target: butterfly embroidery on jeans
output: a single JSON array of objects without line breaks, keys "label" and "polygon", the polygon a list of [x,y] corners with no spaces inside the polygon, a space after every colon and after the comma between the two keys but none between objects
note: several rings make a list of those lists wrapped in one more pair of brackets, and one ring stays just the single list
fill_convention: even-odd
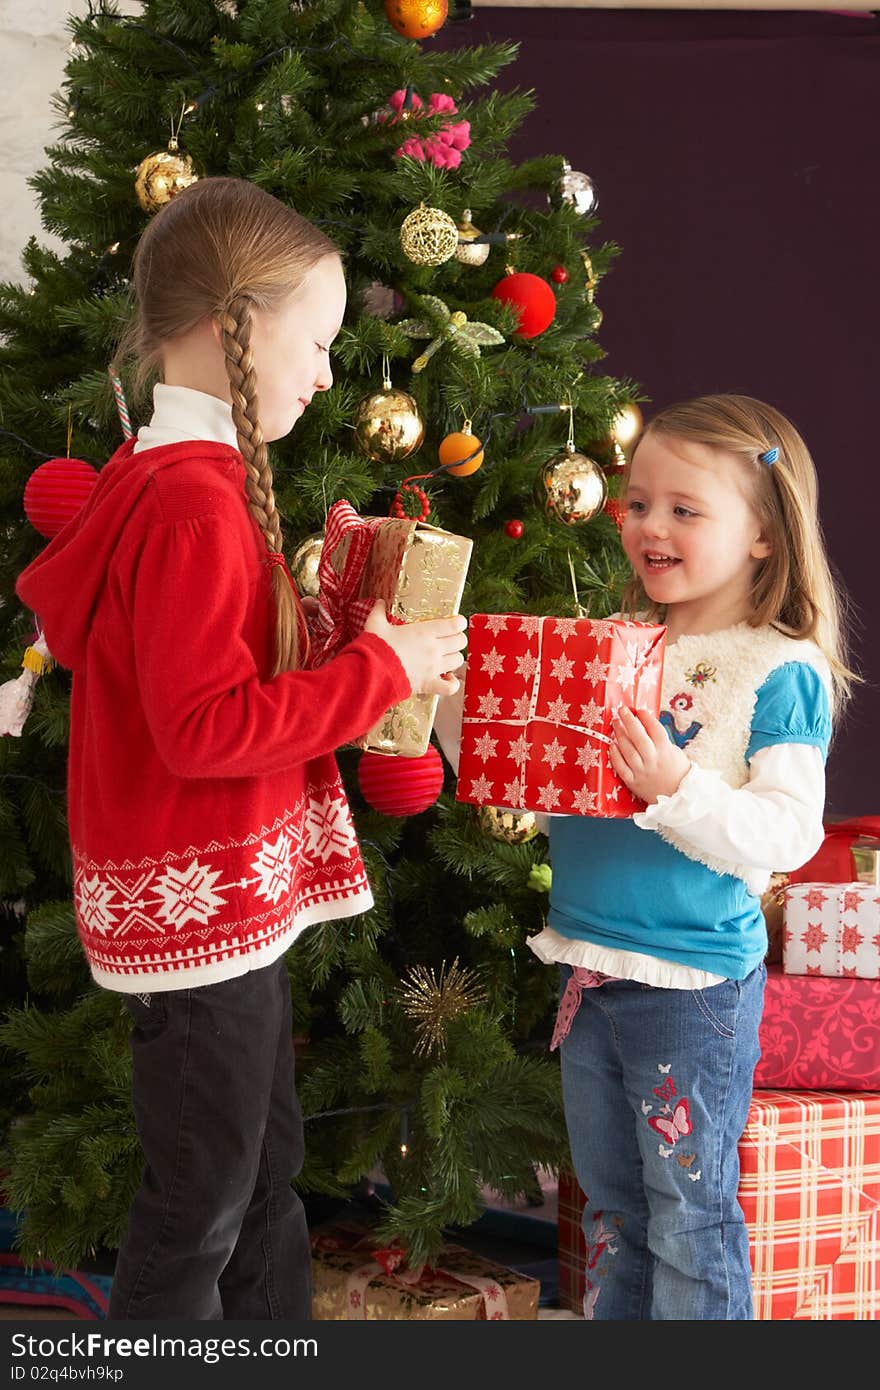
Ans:
[{"label": "butterfly embroidery on jeans", "polygon": [[668,1118],[662,1115],[648,1117],[648,1124],[673,1146],[677,1143],[678,1139],[691,1133],[692,1129],[689,1113],[689,1103],[687,1097],[682,1097],[676,1105],[672,1115]]}]

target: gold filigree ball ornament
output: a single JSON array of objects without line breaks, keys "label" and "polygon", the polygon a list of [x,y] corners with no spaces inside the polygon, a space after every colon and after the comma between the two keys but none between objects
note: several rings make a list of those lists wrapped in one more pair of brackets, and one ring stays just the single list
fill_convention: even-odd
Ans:
[{"label": "gold filigree ball ornament", "polygon": [[423,203],[405,218],[400,229],[400,243],[407,258],[417,265],[437,266],[449,260],[455,255],[459,242],[458,228],[453,218],[440,209],[427,206]]},{"label": "gold filigree ball ornament", "polygon": [[479,827],[484,834],[498,841],[509,844],[522,844],[531,841],[540,832],[535,815],[532,811],[507,809],[485,804],[477,809],[476,819]]},{"label": "gold filigree ball ornament", "polygon": [[156,213],[178,194],[198,180],[191,158],[179,151],[177,140],[172,138],[166,150],[149,154],[138,166],[135,183],[135,190],[141,209],[150,214]]},{"label": "gold filigree ball ornament", "polygon": [[403,36],[415,40],[423,40],[430,37],[441,29],[446,22],[448,15],[448,0],[385,0],[385,13],[393,28]]},{"label": "gold filigree ball ornament", "polygon": [[299,545],[292,556],[289,568],[291,576],[301,597],[318,597],[320,588],[318,572],[324,540],[323,533],[311,535]]},{"label": "gold filigree ball ornament", "polygon": [[594,215],[598,209],[598,194],[592,180],[587,174],[573,169],[569,163],[565,160],[563,173],[560,183],[560,193],[563,201],[569,203],[580,216]]},{"label": "gold filigree ball ornament", "polygon": [[376,461],[387,463],[404,459],[420,447],[424,438],[425,426],[416,401],[409,393],[393,387],[390,378],[385,376],[381,390],[371,393],[360,401],[356,410],[354,426],[355,438],[358,448],[367,456]]},{"label": "gold filigree ball ornament", "polygon": [[465,477],[471,475],[481,467],[484,460],[484,452],[481,440],[473,434],[470,420],[465,419],[461,431],[449,433],[440,443],[438,451],[440,463],[445,467],[447,472],[457,477]]},{"label": "gold filigree ball ornament", "polygon": [[465,208],[462,221],[457,224],[458,240],[458,245],[454,254],[456,259],[463,264],[471,266],[479,266],[485,263],[491,249],[488,243],[473,244],[476,238],[484,235],[471,221],[471,210]]},{"label": "gold filigree ball ornament", "polygon": [[550,517],[569,526],[578,526],[589,522],[603,509],[607,495],[606,481],[599,465],[595,460],[580,452],[571,444],[567,444],[564,450],[547,461],[540,470],[536,483],[536,499]]}]

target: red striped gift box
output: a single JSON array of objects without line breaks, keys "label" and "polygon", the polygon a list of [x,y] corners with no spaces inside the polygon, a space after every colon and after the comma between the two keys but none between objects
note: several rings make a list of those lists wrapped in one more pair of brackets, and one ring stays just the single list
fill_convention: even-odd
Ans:
[{"label": "red striped gift box", "polygon": [[[766,1320],[875,1320],[880,1318],[880,1092],[843,1092],[759,1090],[754,1093],[749,1118],[739,1146],[741,1177],[739,1195],[749,1231],[756,1319]],[[585,1281],[585,1246],[580,1221],[585,1199],[572,1173],[563,1170],[559,1184],[559,1288],[562,1305],[581,1312]]]}]

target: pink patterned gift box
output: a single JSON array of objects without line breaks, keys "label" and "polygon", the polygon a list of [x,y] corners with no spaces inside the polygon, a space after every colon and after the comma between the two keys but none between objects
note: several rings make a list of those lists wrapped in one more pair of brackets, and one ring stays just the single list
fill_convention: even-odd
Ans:
[{"label": "pink patterned gift box", "polygon": [[631,795],[614,771],[608,755],[613,721],[620,706],[645,709],[658,716],[666,627],[616,619],[596,620],[512,614],[475,614],[469,620],[467,673],[464,700],[460,762],[456,795],[459,800],[556,813],[622,818],[644,808],[644,803]]},{"label": "pink patterned gift box", "polygon": [[875,884],[851,883],[801,883],[789,885],[785,890],[783,908],[783,968],[787,974],[869,979],[880,979],[880,890]]},{"label": "pink patterned gift box", "polygon": [[759,1088],[780,1088],[790,1090],[880,1091],[880,983],[856,978],[787,975],[779,964],[768,966],[762,1018],[759,1033],[760,1053],[753,1084]]}]

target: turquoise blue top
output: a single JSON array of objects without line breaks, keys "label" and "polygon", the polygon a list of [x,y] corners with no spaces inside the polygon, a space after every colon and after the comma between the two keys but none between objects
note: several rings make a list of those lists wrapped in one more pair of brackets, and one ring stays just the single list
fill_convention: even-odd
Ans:
[{"label": "turquoise blue top", "polygon": [[[653,831],[639,828],[632,820],[566,816],[550,820],[550,852],[553,870],[548,926],[563,935],[613,949],[639,952],[734,979],[744,978],[762,961],[768,946],[760,901],[739,877],[722,875],[684,854]],[[818,747],[826,758],[832,730],[827,690],[813,667],[803,662],[789,662],[775,669],[757,692],[746,761],[762,748],[778,744],[809,744]]]}]

